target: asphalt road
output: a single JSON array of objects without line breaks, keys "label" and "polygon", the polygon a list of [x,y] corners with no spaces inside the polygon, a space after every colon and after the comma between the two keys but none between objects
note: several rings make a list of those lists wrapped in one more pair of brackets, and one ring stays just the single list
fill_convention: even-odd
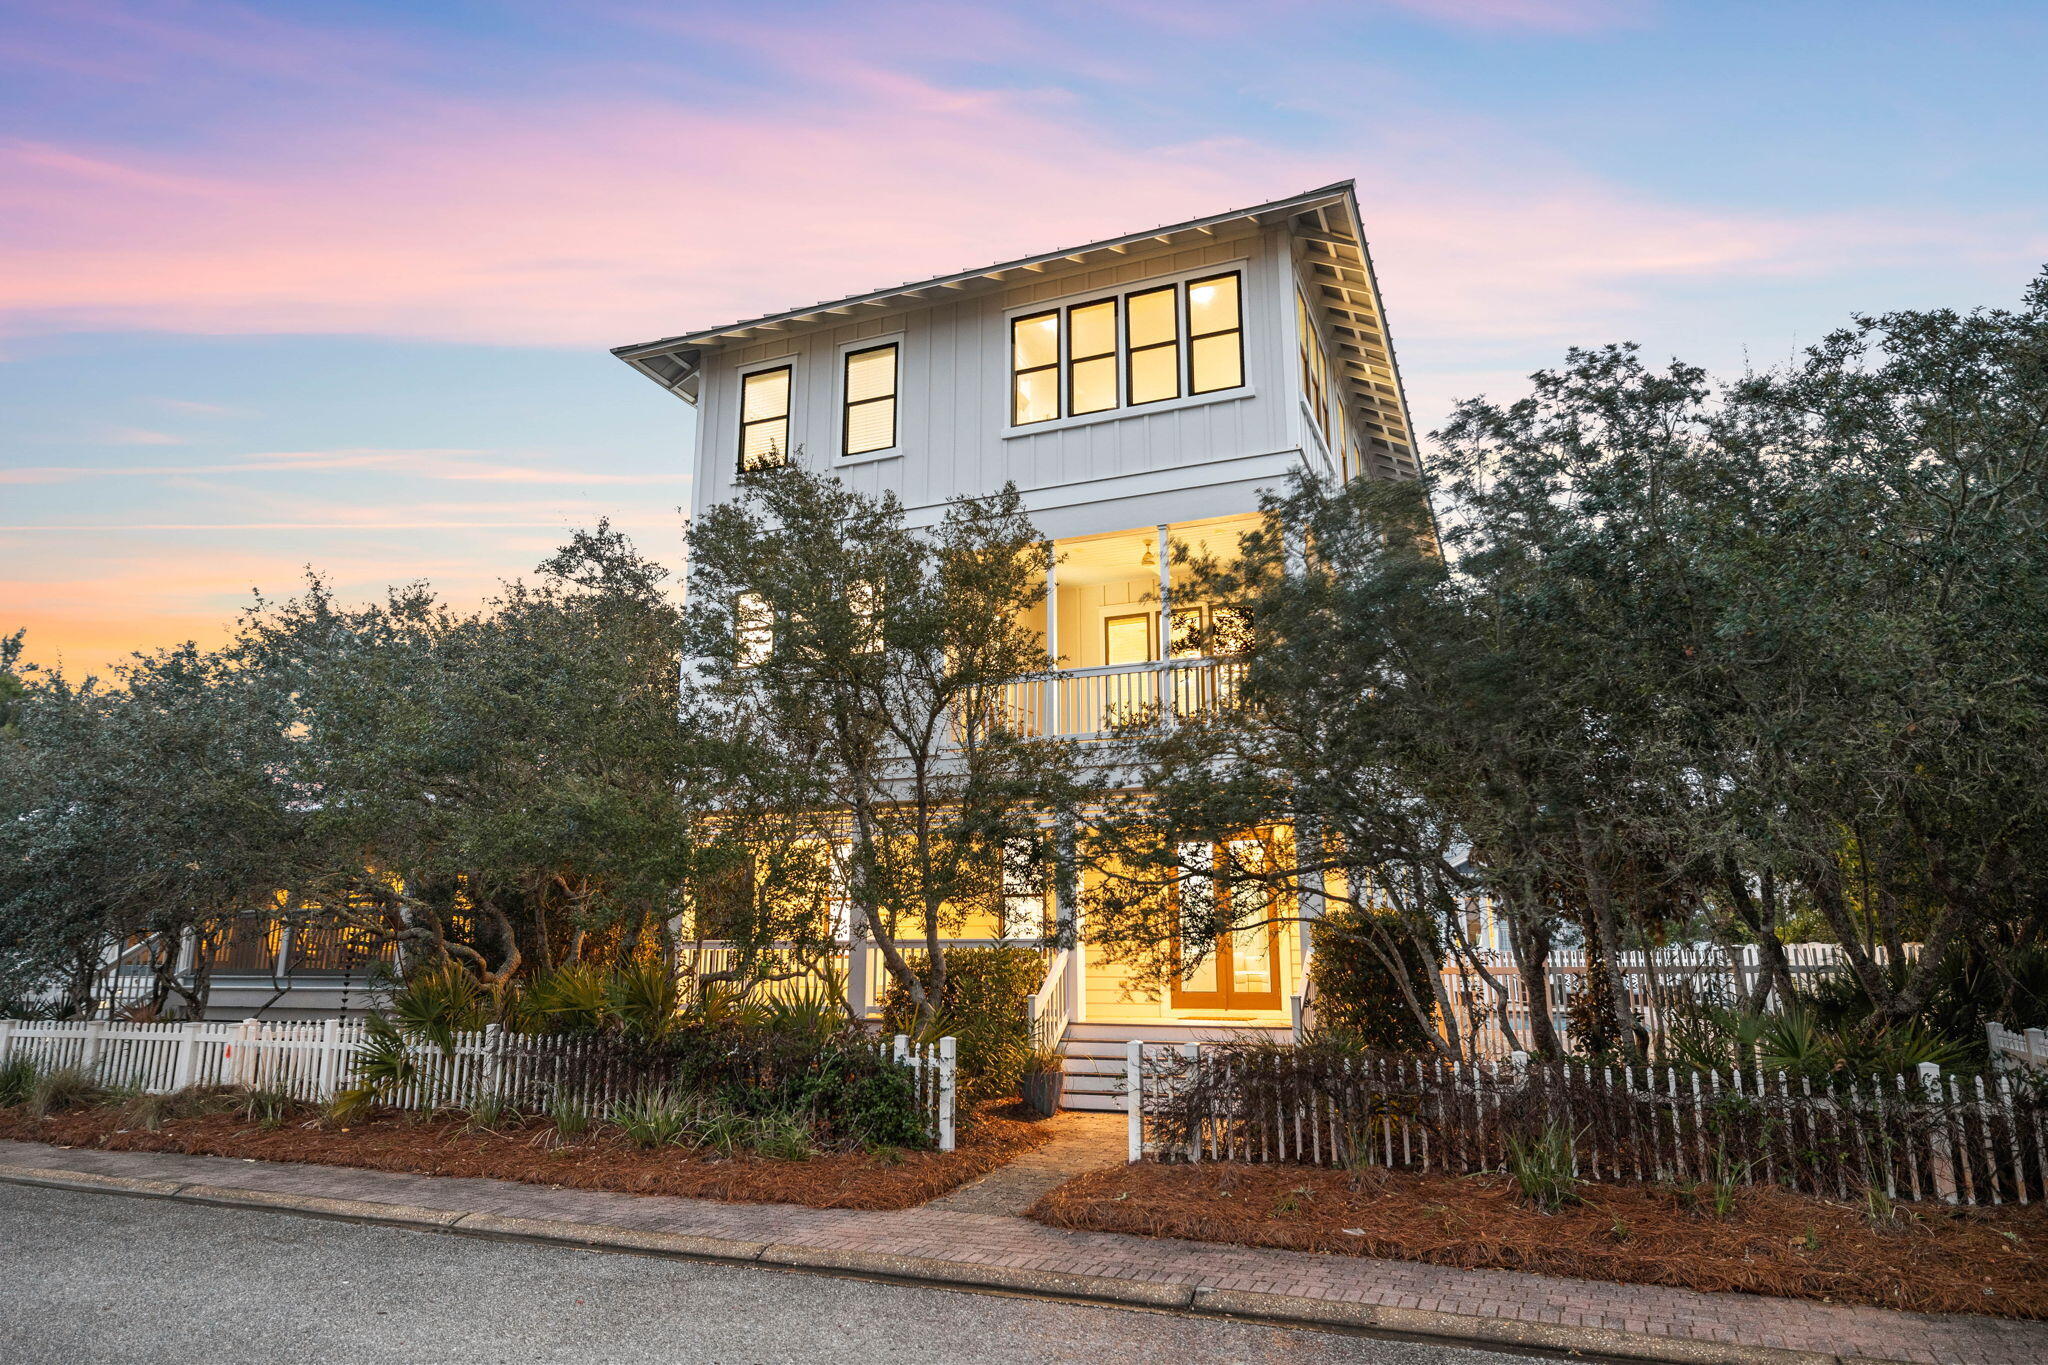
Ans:
[{"label": "asphalt road", "polygon": [[10,1365],[89,1365],[96,1362],[206,1361],[208,1365],[427,1362],[764,1363],[1086,1362],[1090,1365],[1202,1365],[1207,1362],[1370,1362],[1374,1365],[1501,1365],[1527,1358],[1161,1313],[905,1286],[757,1268],[612,1254],[148,1199],[0,1184],[0,1361]]}]

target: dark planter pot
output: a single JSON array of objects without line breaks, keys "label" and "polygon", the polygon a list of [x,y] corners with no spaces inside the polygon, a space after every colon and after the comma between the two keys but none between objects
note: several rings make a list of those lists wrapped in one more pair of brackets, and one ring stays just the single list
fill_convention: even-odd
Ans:
[{"label": "dark planter pot", "polygon": [[1063,1072],[1031,1072],[1022,1077],[1021,1086],[1022,1097],[1027,1106],[1041,1116],[1050,1117],[1057,1113],[1063,1093],[1064,1079]]}]

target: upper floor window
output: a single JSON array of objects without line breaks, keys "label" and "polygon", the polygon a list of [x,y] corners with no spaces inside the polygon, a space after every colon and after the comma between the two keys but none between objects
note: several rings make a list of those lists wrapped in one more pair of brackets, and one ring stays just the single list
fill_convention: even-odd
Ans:
[{"label": "upper floor window", "polygon": [[1181,360],[1178,288],[1171,286],[1130,295],[1128,302],[1128,375],[1129,403],[1137,405],[1179,397]]},{"label": "upper floor window", "polygon": [[897,443],[897,400],[899,353],[895,342],[848,352],[844,357],[842,426],[843,430],[842,455],[852,456],[892,449]]},{"label": "upper floor window", "polygon": [[1118,300],[1114,298],[1067,308],[1069,411],[1076,415],[1112,409],[1118,404]]},{"label": "upper floor window", "polygon": [[1153,287],[1011,319],[1012,425],[1021,426],[1241,387],[1244,383],[1241,274],[1228,272],[1180,283]]},{"label": "upper floor window", "polygon": [[1296,295],[1297,333],[1300,352],[1302,396],[1327,444],[1330,432],[1328,407],[1329,367],[1326,351],[1305,297],[1298,290]]},{"label": "upper floor window", "polygon": [[1190,393],[1200,394],[1237,387],[1243,383],[1242,323],[1240,277],[1233,273],[1188,282],[1187,289],[1189,347]]},{"label": "upper floor window", "polygon": [[787,464],[789,454],[789,422],[792,370],[789,365],[748,374],[743,379],[740,411],[739,464],[742,473]]},{"label": "upper floor window", "polygon": [[1059,357],[1060,353],[1060,315],[1055,311],[1014,319],[1012,325],[1012,359],[1013,383],[1012,424],[1021,425],[1050,420],[1060,415]]}]

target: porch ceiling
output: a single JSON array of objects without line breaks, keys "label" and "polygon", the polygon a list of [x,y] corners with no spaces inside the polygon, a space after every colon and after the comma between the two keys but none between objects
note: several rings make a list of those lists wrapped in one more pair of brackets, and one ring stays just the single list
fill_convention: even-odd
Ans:
[{"label": "porch ceiling", "polygon": [[[1061,586],[1090,586],[1142,578],[1157,579],[1156,552],[1153,564],[1143,562],[1147,550],[1156,551],[1157,531],[1153,526],[1128,531],[1056,542],[1054,547],[1059,559],[1056,575]],[[1173,545],[1185,545],[1195,552],[1224,560],[1235,556],[1239,536],[1257,524],[1257,516],[1245,515],[1205,522],[1172,526],[1169,533]]]}]

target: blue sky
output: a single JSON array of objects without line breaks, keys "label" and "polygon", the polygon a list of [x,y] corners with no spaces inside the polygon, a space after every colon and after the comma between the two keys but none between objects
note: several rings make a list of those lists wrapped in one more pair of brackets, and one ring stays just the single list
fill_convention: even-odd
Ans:
[{"label": "blue sky", "polygon": [[677,560],[689,412],[605,355],[606,346],[1148,226],[1356,176],[1410,394],[1424,426],[1469,392],[1508,393],[1567,346],[1627,338],[1725,370],[1781,359],[1859,309],[2009,303],[2048,257],[2048,157],[2038,75],[2048,61],[2048,4],[1664,4],[1623,0],[1371,0],[1250,6],[1127,0],[999,6],[897,4],[220,4],[0,0],[0,631],[27,625],[35,657],[96,669],[132,650],[214,635],[254,588],[287,592],[308,563],[356,597],[423,576],[464,600],[529,567],[570,527],[609,514],[665,559]]}]

